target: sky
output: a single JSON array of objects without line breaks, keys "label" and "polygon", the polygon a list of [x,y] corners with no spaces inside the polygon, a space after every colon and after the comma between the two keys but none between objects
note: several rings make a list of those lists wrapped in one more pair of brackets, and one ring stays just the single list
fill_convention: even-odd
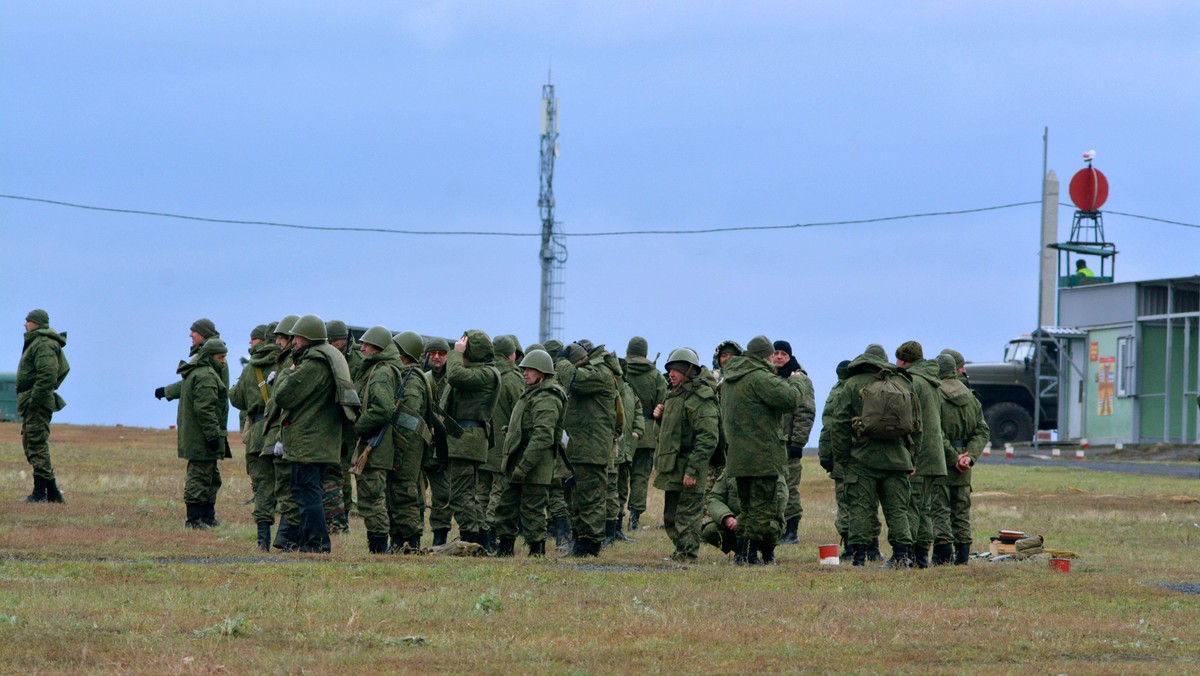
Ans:
[{"label": "sky", "polygon": [[[1105,209],[1198,225],[1199,168],[1191,151],[1200,145],[1200,5],[1188,1],[1007,2],[426,2],[53,2],[10,0],[0,4],[0,195],[222,219],[337,227],[539,233],[539,98],[549,77],[560,101],[560,148],[554,174],[557,217],[568,234],[563,339],[588,338],[623,355],[630,336],[645,336],[652,355],[688,345],[707,361],[719,341],[764,335],[790,341],[823,403],[838,363],[878,341],[890,352],[906,339],[920,340],[929,355],[953,346],[973,361],[997,360],[1006,342],[1036,325],[1040,205],[909,220],[714,234],[584,237],[580,233],[776,226],[973,209],[1041,200],[1044,129],[1049,128],[1048,164],[1066,188],[1089,149],[1111,185]],[[471,328],[537,339],[539,285],[538,238],[307,231],[86,210],[2,197],[0,201],[0,328],[0,371],[16,371],[26,312],[45,307],[55,329],[67,332],[71,373],[60,392],[69,403],[55,422],[160,427],[174,424],[177,405],[153,399],[154,388],[173,382],[194,319],[210,317],[238,357],[253,327],[292,313],[454,337]],[[1200,229],[1109,214],[1105,233],[1117,246],[1117,281],[1200,275]],[[1059,209],[1059,240],[1068,238],[1072,208]]]}]

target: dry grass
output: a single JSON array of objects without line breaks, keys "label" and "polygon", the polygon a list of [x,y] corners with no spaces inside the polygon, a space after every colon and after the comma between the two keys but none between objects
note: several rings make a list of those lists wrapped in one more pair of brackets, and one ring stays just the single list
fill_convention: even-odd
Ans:
[{"label": "dry grass", "polygon": [[[710,548],[686,571],[660,562],[669,547],[662,530],[648,528],[588,565],[556,561],[369,557],[362,529],[337,539],[330,557],[273,556],[265,563],[159,563],[155,559],[255,556],[248,485],[240,458],[221,464],[226,481],[217,511],[225,526],[208,533],[183,530],[182,462],[175,457],[172,431],[55,426],[52,441],[67,505],[27,505],[14,501],[30,489],[15,425],[0,425],[0,561],[0,651],[4,672],[120,671],[153,673],[342,671],[631,672],[960,672],[991,664],[1002,672],[1104,673],[1191,672],[1200,653],[1200,598],[1145,584],[1158,581],[1200,582],[1195,556],[1200,532],[1200,481],[1085,473],[1075,470],[983,466],[977,475],[976,548],[999,527],[1045,534],[1048,545],[1081,553],[1067,576],[1040,564],[996,563],[899,573],[817,566],[816,544],[833,541],[831,484],[814,464],[806,466],[801,547],[781,547],[778,568],[748,570],[732,567]],[[649,525],[659,522],[662,495],[653,491]]]}]

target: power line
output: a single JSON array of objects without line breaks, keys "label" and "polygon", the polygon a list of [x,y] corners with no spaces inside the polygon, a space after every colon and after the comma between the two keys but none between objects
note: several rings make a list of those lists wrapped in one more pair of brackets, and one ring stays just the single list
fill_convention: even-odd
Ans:
[{"label": "power line", "polygon": [[[0,198],[87,210],[236,225],[247,225],[330,232],[357,232],[402,235],[429,236],[541,237],[541,232],[471,231],[437,231],[339,226],[317,226],[265,221],[210,218],[152,211],[94,206],[40,198],[4,194],[0,194]],[[865,224],[921,218],[978,213],[1041,204],[1041,201],[1027,201],[972,209],[930,212],[861,219],[760,226],[735,226],[715,228],[672,230],[639,230],[561,233],[566,237],[599,237],[653,235],[686,235],[749,231],[767,231],[845,225]],[[1200,225],[1114,211],[1105,211],[1104,213],[1200,229]],[[1074,205],[1061,204],[1070,208]]]}]

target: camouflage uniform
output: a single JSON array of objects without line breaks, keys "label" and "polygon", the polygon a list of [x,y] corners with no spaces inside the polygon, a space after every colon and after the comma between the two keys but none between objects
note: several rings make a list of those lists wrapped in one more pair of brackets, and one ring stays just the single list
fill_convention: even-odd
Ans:
[{"label": "camouflage uniform", "polygon": [[[661,414],[655,458],[655,487],[664,491],[664,521],[668,535],[675,547],[670,559],[678,561],[696,560],[698,552],[709,461],[717,445],[719,412],[713,380],[707,370],[695,372],[691,378],[669,391]],[[684,485],[684,477],[691,477],[695,482],[690,488]]]},{"label": "camouflage uniform", "polygon": [[[323,505],[325,510],[328,530],[332,533],[345,533],[349,531],[349,514],[355,509],[354,498],[355,478],[348,472],[355,449],[355,435],[353,423],[347,420],[344,426],[340,461],[324,468],[323,489]],[[326,323],[329,344],[340,351],[345,360],[352,380],[357,382],[364,365],[364,358],[361,352],[361,345],[353,340],[345,323],[340,320],[332,320]]]},{"label": "camouflage uniform", "polygon": [[446,377],[448,388],[441,403],[443,408],[464,429],[461,437],[447,439],[448,453],[447,477],[450,487],[450,506],[459,527],[461,540],[484,544],[481,534],[483,530],[482,514],[477,500],[476,483],[477,468],[486,461],[492,433],[492,412],[499,394],[500,378],[498,370],[492,365],[494,354],[490,337],[482,331],[470,330],[465,333],[468,340],[465,352],[450,351],[447,356]]},{"label": "camouflage uniform", "polygon": [[641,413],[643,409],[635,392],[627,382],[621,381],[618,385],[624,414],[624,427],[616,448],[616,452],[608,469],[608,492],[606,508],[606,541],[632,541],[623,533],[624,507],[629,496],[631,459],[635,451],[638,439],[645,434],[646,423]]},{"label": "camouflage uniform", "polygon": [[[429,494],[429,525],[434,535],[434,544],[444,544],[452,524],[453,513],[450,507],[450,488],[446,472],[447,458],[438,449],[439,443],[444,449],[445,439],[441,439],[438,443],[429,445],[426,449],[426,455],[423,465],[423,483],[427,485]],[[434,402],[441,402],[447,388],[445,377],[446,369],[444,365],[440,368],[431,367],[426,372],[434,388]],[[426,342],[425,348],[426,352],[435,351],[449,352],[449,343],[444,339],[435,337]]]},{"label": "camouflage uniform", "polygon": [[569,438],[566,456],[574,476],[573,507],[576,515],[573,527],[575,538],[573,553],[578,556],[598,556],[604,534],[607,485],[607,468],[612,456],[614,443],[621,431],[618,426],[616,412],[617,389],[620,367],[616,357],[599,346],[574,367],[568,386],[568,398],[564,420],[564,427]]},{"label": "camouflage uniform", "polygon": [[932,515],[932,504],[935,480],[946,476],[946,462],[941,429],[940,400],[937,393],[938,383],[936,361],[919,359],[910,364],[906,369],[911,376],[922,416],[920,430],[913,434],[913,461],[915,472],[910,481],[909,521],[913,539],[912,553],[914,563],[921,568],[927,567],[929,551],[934,542]]},{"label": "camouflage uniform", "polygon": [[217,464],[220,459],[231,457],[227,443],[228,391],[220,376],[220,364],[213,355],[227,352],[224,343],[217,339],[210,339],[194,360],[179,367],[177,372],[182,376],[177,417],[177,448],[179,457],[188,461],[184,493],[187,516],[186,525],[195,529],[218,525],[215,518],[215,505],[217,493],[222,483]]},{"label": "camouflage uniform", "polygon": [[638,439],[630,463],[630,484],[628,504],[630,515],[630,530],[638,530],[640,517],[647,507],[647,491],[652,470],[657,439],[657,424],[652,415],[654,408],[665,401],[668,385],[665,377],[648,358],[648,347],[645,338],[636,336],[628,342],[625,366],[625,378],[637,395],[642,405],[641,413],[645,426],[645,433]]},{"label": "camouflage uniform", "polygon": [[[297,547],[300,513],[292,497],[291,486],[291,459],[276,454],[277,445],[281,445],[281,435],[283,423],[283,412],[274,398],[275,389],[292,373],[291,367],[294,363],[293,347],[288,343],[277,352],[274,368],[267,375],[267,385],[270,398],[264,410],[265,428],[263,439],[262,455],[272,462],[274,470],[274,500],[280,515],[279,527],[273,544],[276,548],[289,551]],[[275,333],[276,345],[280,346],[281,339],[290,340],[286,334]],[[286,317],[279,323],[283,325],[290,318]],[[296,319],[292,315],[291,324]]]},{"label": "camouflage uniform", "polygon": [[[721,550],[725,555],[736,550],[737,531],[728,528],[725,521],[732,516],[735,520],[742,510],[735,481],[729,478],[722,472],[713,482],[706,498],[706,508],[708,516],[701,529],[701,540]],[[787,502],[788,488],[784,476],[777,478],[776,491],[776,510],[779,515],[783,514]],[[783,527],[781,515],[778,528]]]},{"label": "camouflage uniform", "polygon": [[[849,525],[848,508],[845,492],[844,468],[834,460],[831,439],[831,434],[834,415],[840,404],[849,363],[848,359],[837,366],[837,381],[827,396],[821,416],[822,426],[818,442],[819,463],[834,482],[836,507],[835,527],[840,537],[843,558],[850,558],[850,552],[848,538]],[[881,524],[876,511],[871,532],[873,550],[878,551],[878,537],[881,531]],[[878,555],[873,555],[873,561]]]},{"label": "camouflage uniform", "polygon": [[801,403],[793,410],[783,414],[781,422],[781,432],[787,451],[788,458],[786,478],[789,489],[789,496],[784,515],[785,519],[785,533],[780,542],[786,544],[798,544],[798,526],[803,514],[800,492],[803,450],[808,442],[816,414],[814,389],[811,381],[800,364],[792,357],[789,363],[779,369],[778,374],[791,386],[796,389]]},{"label": "camouflage uniform", "polygon": [[496,507],[504,488],[504,435],[500,428],[507,424],[513,408],[525,388],[522,376],[516,365],[510,358],[516,355],[518,347],[514,336],[502,335],[495,338],[493,347],[496,353],[493,364],[500,372],[500,388],[493,411],[492,419],[494,426],[493,443],[489,449],[487,461],[480,466],[477,481],[477,501],[480,507],[483,529],[489,533],[487,540],[492,538]]},{"label": "camouflage uniform", "polygon": [[63,502],[63,497],[57,485],[48,443],[52,414],[64,408],[65,402],[56,392],[68,373],[69,366],[62,350],[66,342],[66,334],[59,334],[49,327],[49,316],[44,310],[34,310],[28,314],[26,321],[37,326],[24,334],[24,342],[16,376],[17,405],[18,415],[22,417],[21,430],[23,452],[33,471],[34,491],[26,500],[30,502]]},{"label": "camouflage uniform", "polygon": [[359,511],[367,533],[369,553],[386,553],[391,529],[388,506],[388,477],[395,465],[398,435],[392,421],[396,411],[396,395],[400,374],[399,351],[388,334],[381,351],[363,356],[361,370],[356,380],[361,407],[360,415],[353,425],[353,434],[357,441],[350,466],[355,464],[370,444],[371,450],[361,473],[356,478],[359,493]]},{"label": "camouflage uniform", "polygon": [[[938,357],[940,383],[938,391],[941,402],[941,421],[948,473],[935,482],[933,508],[934,532],[934,564],[949,563],[952,557],[955,564],[967,564],[972,540],[970,519],[971,497],[971,468],[980,456],[990,437],[990,430],[984,419],[980,401],[957,373],[954,359],[949,355],[943,354]],[[956,467],[960,455],[966,455],[968,464],[964,471]]]},{"label": "camouflage uniform", "polygon": [[274,463],[270,455],[264,456],[265,412],[269,396],[266,378],[273,369],[280,351],[278,345],[266,339],[265,326],[254,329],[261,332],[254,336],[261,341],[250,349],[250,362],[243,369],[237,382],[230,388],[229,397],[230,403],[241,411],[245,417],[243,428],[246,468],[254,495],[253,517],[256,524],[266,525],[266,540],[269,547],[269,529],[275,518],[274,473]]}]

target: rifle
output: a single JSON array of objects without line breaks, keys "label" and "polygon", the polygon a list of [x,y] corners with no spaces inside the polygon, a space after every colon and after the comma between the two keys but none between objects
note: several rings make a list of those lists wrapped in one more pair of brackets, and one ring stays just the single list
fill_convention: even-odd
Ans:
[{"label": "rifle", "polygon": [[355,475],[361,475],[366,468],[367,463],[372,452],[383,441],[385,434],[389,433],[393,424],[399,422],[401,414],[409,418],[414,417],[400,411],[407,382],[416,369],[412,367],[400,381],[395,392],[395,404],[393,413],[376,434],[368,440],[366,445],[349,471]]}]

